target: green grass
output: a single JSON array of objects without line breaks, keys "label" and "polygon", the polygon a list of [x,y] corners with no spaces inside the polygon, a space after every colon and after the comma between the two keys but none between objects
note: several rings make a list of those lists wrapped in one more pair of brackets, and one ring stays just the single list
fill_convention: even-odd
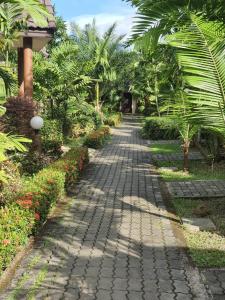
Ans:
[{"label": "green grass", "polygon": [[174,199],[173,203],[177,213],[181,217],[190,217],[195,216],[195,209],[201,205],[203,205],[209,210],[210,216],[217,228],[217,231],[213,233],[205,231],[199,232],[190,232],[184,229],[184,233],[189,251],[190,254],[195,264],[199,267],[225,267],[225,203],[225,199],[210,199],[202,200],[180,199]]},{"label": "green grass", "polygon": [[197,180],[214,180],[216,179],[221,180],[225,180],[225,164],[216,164],[215,163],[213,171],[211,166],[207,164],[203,161],[190,161],[190,169],[189,173],[186,173],[182,171],[183,166],[183,162],[181,161],[157,161],[155,163],[158,168],[163,167],[177,167],[178,171],[174,172],[169,170],[162,170],[158,169],[159,172],[163,178],[167,181],[181,181],[186,180],[184,181]]},{"label": "green grass", "polygon": [[180,144],[162,144],[158,143],[160,144],[153,144],[151,147],[151,153],[154,154],[171,154],[182,153],[181,146]]}]

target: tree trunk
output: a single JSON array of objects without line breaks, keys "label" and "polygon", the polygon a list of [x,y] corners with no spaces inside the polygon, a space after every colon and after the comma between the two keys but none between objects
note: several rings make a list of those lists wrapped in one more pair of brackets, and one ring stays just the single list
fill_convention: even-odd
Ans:
[{"label": "tree trunk", "polygon": [[158,95],[155,95],[156,105],[157,109],[158,117],[161,117],[160,109],[159,106]]},{"label": "tree trunk", "polygon": [[189,155],[190,141],[184,141],[183,148],[184,159],[183,164],[183,171],[185,172],[189,172]]}]

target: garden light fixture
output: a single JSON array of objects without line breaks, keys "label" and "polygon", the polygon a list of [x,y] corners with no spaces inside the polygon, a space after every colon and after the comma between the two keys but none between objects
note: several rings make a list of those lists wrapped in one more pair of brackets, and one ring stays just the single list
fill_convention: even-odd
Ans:
[{"label": "garden light fixture", "polygon": [[32,118],[30,122],[30,124],[33,129],[38,131],[39,130],[44,126],[44,121],[40,116],[36,116]]}]

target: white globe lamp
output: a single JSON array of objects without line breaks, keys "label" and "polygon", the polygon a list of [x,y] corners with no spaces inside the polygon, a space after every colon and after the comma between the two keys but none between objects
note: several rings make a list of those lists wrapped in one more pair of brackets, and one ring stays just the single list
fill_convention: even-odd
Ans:
[{"label": "white globe lamp", "polygon": [[44,121],[40,116],[36,116],[32,118],[30,122],[30,124],[33,129],[38,131],[39,130],[44,126]]}]

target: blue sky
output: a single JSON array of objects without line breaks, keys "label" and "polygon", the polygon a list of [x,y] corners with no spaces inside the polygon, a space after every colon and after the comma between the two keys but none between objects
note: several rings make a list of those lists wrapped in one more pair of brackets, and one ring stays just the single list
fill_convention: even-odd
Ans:
[{"label": "blue sky", "polygon": [[52,0],[56,8],[57,14],[62,16],[66,21],[75,21],[82,26],[88,23],[90,23],[93,18],[95,18],[100,31],[102,32],[109,26],[113,23],[117,21],[118,27],[117,31],[121,34],[130,33],[132,25],[132,18],[134,17],[135,13],[134,9],[130,5],[126,3],[121,0]]}]

